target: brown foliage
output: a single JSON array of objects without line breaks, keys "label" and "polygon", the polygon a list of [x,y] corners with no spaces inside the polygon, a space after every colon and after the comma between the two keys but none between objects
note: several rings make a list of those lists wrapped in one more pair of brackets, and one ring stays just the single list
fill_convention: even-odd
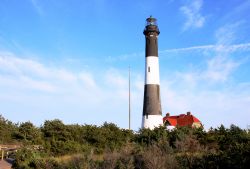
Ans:
[{"label": "brown foliage", "polygon": [[191,135],[186,135],[185,137],[180,140],[177,140],[175,144],[176,148],[178,152],[187,152],[191,153],[200,152],[205,150],[205,147],[200,144],[198,140],[195,136],[190,134]]},{"label": "brown foliage", "polygon": [[[150,169],[173,169],[178,168],[177,162],[175,159],[175,158],[170,150],[165,148],[161,145],[157,144],[153,144],[145,149],[142,153],[143,167],[141,168]],[[165,146],[169,146],[167,142]]]},{"label": "brown foliage", "polygon": [[130,169],[134,168],[134,164],[133,153],[133,146],[129,144],[125,145],[120,151],[115,151],[111,152],[110,150],[105,151],[103,160],[103,164],[101,168],[105,169],[109,168],[111,169],[115,168],[126,169]]}]

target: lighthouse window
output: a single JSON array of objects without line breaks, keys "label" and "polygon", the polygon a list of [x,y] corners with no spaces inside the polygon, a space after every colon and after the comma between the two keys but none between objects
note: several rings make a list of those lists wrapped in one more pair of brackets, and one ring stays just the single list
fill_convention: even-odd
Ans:
[{"label": "lighthouse window", "polygon": [[148,67],[148,72],[150,72],[150,67]]},{"label": "lighthouse window", "polygon": [[159,101],[160,99],[160,94],[159,87],[157,87],[157,97]]}]

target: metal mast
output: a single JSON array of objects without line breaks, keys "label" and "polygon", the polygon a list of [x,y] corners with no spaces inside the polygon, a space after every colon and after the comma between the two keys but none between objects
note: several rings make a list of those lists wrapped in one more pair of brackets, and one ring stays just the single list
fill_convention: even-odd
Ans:
[{"label": "metal mast", "polygon": [[129,130],[131,130],[131,97],[130,84],[130,65],[129,67]]}]

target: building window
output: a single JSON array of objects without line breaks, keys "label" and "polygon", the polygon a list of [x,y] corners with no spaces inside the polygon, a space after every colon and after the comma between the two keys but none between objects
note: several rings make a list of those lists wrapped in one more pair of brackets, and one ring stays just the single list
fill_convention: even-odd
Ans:
[{"label": "building window", "polygon": [[148,67],[148,72],[150,72],[150,67]]}]

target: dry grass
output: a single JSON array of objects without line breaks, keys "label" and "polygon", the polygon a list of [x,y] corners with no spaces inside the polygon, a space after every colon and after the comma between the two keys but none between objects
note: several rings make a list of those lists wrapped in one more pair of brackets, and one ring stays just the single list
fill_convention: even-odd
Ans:
[{"label": "dry grass", "polygon": [[73,155],[66,155],[58,157],[54,157],[53,159],[57,162],[61,163],[62,162],[68,162],[74,158],[80,157],[83,155],[79,154],[75,154]]}]

